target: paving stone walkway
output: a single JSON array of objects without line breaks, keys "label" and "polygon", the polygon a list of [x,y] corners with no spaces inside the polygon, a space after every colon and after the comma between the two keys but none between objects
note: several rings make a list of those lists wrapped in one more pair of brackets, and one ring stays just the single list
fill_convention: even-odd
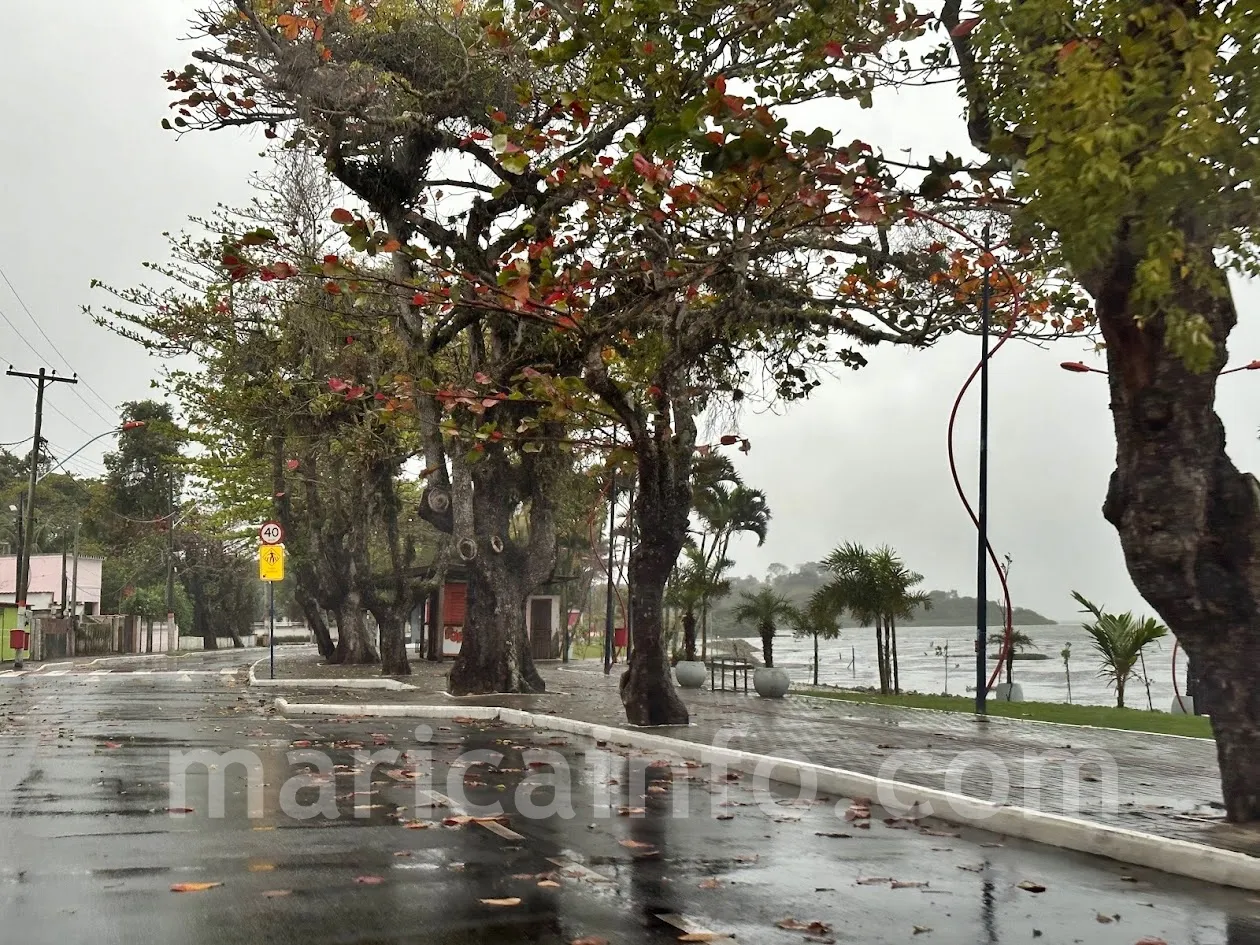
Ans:
[{"label": "paving stone walkway", "polygon": [[[1051,812],[1067,814],[1166,837],[1178,838],[1260,855],[1260,829],[1234,827],[1223,823],[1215,746],[1211,740],[1062,725],[793,696],[771,701],[750,694],[705,690],[683,692],[693,719],[690,726],[663,728],[660,733],[702,744],[720,744],[752,752],[798,759]],[[415,662],[413,676],[399,678],[416,688],[406,691],[295,689],[282,692],[291,702],[498,705],[627,728],[617,689],[620,666],[608,677],[594,661],[539,666],[550,691],[534,696],[499,695],[456,700],[445,693],[445,677],[450,665]],[[373,667],[327,667],[308,652],[287,654],[277,664],[277,677],[294,679],[376,675]],[[1063,761],[1081,763],[1081,777],[1065,779]],[[1113,777],[1117,795],[1114,805],[1105,801]],[[1072,784],[1079,787],[1079,802],[1073,796]]]}]

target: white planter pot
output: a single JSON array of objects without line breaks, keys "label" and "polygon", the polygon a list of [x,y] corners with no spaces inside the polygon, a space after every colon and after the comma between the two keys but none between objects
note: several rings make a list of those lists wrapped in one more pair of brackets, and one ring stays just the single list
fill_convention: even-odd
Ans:
[{"label": "white planter pot", "polygon": [[1190,696],[1182,695],[1179,700],[1175,695],[1170,708],[1171,714],[1194,714],[1194,698]]},{"label": "white planter pot", "polygon": [[765,698],[781,698],[788,692],[790,685],[790,678],[783,669],[760,667],[755,670],[753,680],[755,689],[759,695]]},{"label": "white planter pot", "polygon": [[699,661],[679,661],[675,667],[675,677],[679,686],[683,688],[692,689],[703,688],[708,672],[705,662]]},{"label": "white planter pot", "polygon": [[994,686],[992,697],[994,701],[1003,702],[1023,702],[1024,698],[1021,685],[1017,683],[1000,683]]}]

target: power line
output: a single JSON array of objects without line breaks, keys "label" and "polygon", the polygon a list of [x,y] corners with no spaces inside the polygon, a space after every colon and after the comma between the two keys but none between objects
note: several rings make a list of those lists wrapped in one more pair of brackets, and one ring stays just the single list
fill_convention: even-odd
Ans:
[{"label": "power line", "polygon": [[[10,291],[37,330],[68,369],[76,373],[74,368],[55,343],[44,330],[27,305],[1,266],[0,267],[0,277],[8,287]],[[110,404],[84,379],[80,377],[80,382],[91,393],[110,411],[111,416],[102,415],[99,411],[76,391],[76,395],[105,422],[114,422],[118,415],[115,407]]]}]

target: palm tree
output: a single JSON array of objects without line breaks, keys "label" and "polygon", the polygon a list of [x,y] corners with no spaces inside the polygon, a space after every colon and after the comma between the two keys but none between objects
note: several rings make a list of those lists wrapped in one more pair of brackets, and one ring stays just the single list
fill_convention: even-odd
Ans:
[{"label": "palm tree", "polygon": [[[681,610],[684,638],[684,659],[693,662],[696,658],[696,611],[708,601],[724,596],[730,592],[730,581],[719,576],[715,579],[711,574],[703,553],[697,545],[690,543],[684,547],[684,556],[676,565],[667,590],[666,603]],[[732,563],[724,559],[719,570],[726,570]]]},{"label": "palm tree", "polygon": [[734,612],[734,618],[737,623],[746,623],[754,625],[761,638],[764,663],[767,668],[773,668],[773,639],[776,634],[779,621],[790,620],[794,614],[794,609],[788,599],[769,589],[763,589],[755,594],[741,593],[742,603],[738,605]]},{"label": "palm tree", "polygon": [[923,581],[923,575],[909,570],[888,546],[882,546],[872,553],[872,563],[876,576],[879,598],[884,614],[886,660],[890,661],[890,674],[894,692],[899,694],[899,659],[896,634],[896,619],[911,619],[919,609],[929,609],[931,605],[929,594],[911,589]]},{"label": "palm tree", "polygon": [[[1039,647],[1028,634],[1022,631],[1013,629],[1011,636],[1011,645],[1012,653],[1020,653],[1032,649],[1039,649]],[[1000,646],[1005,643],[1005,632],[995,632],[989,635],[988,642],[993,645]]]},{"label": "palm tree", "polygon": [[819,686],[819,639],[837,639],[840,635],[839,622],[843,609],[839,604],[839,595],[821,588],[811,596],[804,607],[794,609],[789,619],[797,637],[813,637],[813,686]]},{"label": "palm tree", "polygon": [[[756,535],[759,548],[765,541],[771,516],[765,495],[761,490],[746,488],[728,457],[712,453],[698,459],[693,466],[693,506],[703,526],[699,536],[699,547],[709,582],[715,587],[721,582],[722,576],[733,564],[728,557],[730,541],[736,533],[746,532]],[[707,656],[707,624],[710,605],[717,594],[703,595],[699,602],[702,656]]]},{"label": "palm tree", "polygon": [[1169,629],[1151,617],[1136,618],[1130,611],[1120,614],[1108,614],[1074,590],[1073,596],[1094,619],[1093,623],[1084,625],[1084,629],[1091,635],[1093,645],[1101,661],[1099,676],[1110,680],[1117,692],[1117,708],[1124,708],[1125,684],[1132,675],[1146,645],[1167,635]]},{"label": "palm tree", "polygon": [[922,575],[908,570],[888,545],[869,551],[856,543],[848,543],[832,551],[822,565],[835,576],[824,589],[834,602],[840,602],[861,624],[873,623],[876,631],[877,653],[881,692],[899,692],[899,668],[896,643],[896,620],[912,617],[920,608],[930,607],[929,594],[911,589],[923,580]]}]

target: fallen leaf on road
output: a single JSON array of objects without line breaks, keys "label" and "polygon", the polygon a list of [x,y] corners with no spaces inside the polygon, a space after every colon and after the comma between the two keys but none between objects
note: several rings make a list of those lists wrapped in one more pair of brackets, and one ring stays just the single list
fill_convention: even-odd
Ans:
[{"label": "fallen leaf on road", "polygon": [[432,826],[431,822],[417,820],[411,820],[401,825],[406,829],[413,830],[427,829]]},{"label": "fallen leaf on road", "polygon": [[900,881],[894,880],[891,884],[891,889],[912,888],[924,888],[929,886],[929,882],[919,881]]},{"label": "fallen leaf on road", "polygon": [[1168,943],[1163,939],[1151,937],[1145,937],[1134,944],[1136,945],[1168,945]]},{"label": "fallen leaf on road", "polygon": [[569,943],[569,945],[609,945],[608,940],[597,936],[587,936],[582,938],[576,939]]},{"label": "fallen leaf on road", "polygon": [[854,805],[846,809],[845,818],[846,821],[864,820],[870,818],[871,812],[869,807]]},{"label": "fallen leaf on road", "polygon": [[181,807],[179,808],[167,808],[166,813],[174,815],[184,815],[196,812],[193,808]]},{"label": "fallen leaf on road", "polygon": [[619,841],[622,846],[632,849],[652,849],[653,845],[645,842],[629,839],[626,839]]},{"label": "fallen leaf on road", "polygon": [[274,864],[267,862],[251,862],[247,864],[247,870],[252,873],[263,872],[271,872],[277,868]]},{"label": "fallen leaf on road", "polygon": [[817,935],[823,935],[832,931],[831,926],[820,921],[803,922],[794,918],[787,917],[776,924],[779,928],[787,930],[807,932]]},{"label": "fallen leaf on road", "polygon": [[481,899],[480,902],[485,905],[495,907],[512,907],[520,905],[522,900],[518,897],[510,897],[506,898],[501,898]]},{"label": "fallen leaf on road", "polygon": [[702,881],[698,884],[698,888],[705,889],[716,889],[721,887],[721,882],[715,878],[709,878]]},{"label": "fallen leaf on road", "polygon": [[746,864],[757,863],[759,860],[759,854],[741,854],[736,856],[732,859],[735,863]]},{"label": "fallen leaf on road", "polygon": [[393,855],[396,857],[402,858],[413,857],[413,851],[396,851]]},{"label": "fallen leaf on road", "polygon": [[827,838],[844,839],[850,839],[854,835],[841,832],[816,832],[816,836]]},{"label": "fallen leaf on road", "polygon": [[979,873],[984,871],[984,864],[971,865],[967,865],[958,865],[957,868],[965,871]]},{"label": "fallen leaf on road", "polygon": [[936,830],[925,827],[920,827],[920,833],[924,835],[930,836],[952,838],[957,838],[961,836],[958,832]]},{"label": "fallen leaf on road", "polygon": [[644,808],[636,807],[620,807],[618,810],[618,816],[639,816],[643,815],[647,812]]},{"label": "fallen leaf on road", "polygon": [[1034,893],[1041,893],[1046,891],[1046,887],[1044,885],[1030,881],[1023,881],[1017,884],[1017,888]]},{"label": "fallen leaf on road", "polygon": [[107,749],[118,749],[122,747],[121,743],[113,742],[103,742],[103,747]]},{"label": "fallen leaf on road", "polygon": [[860,878],[855,882],[859,885],[875,885],[888,883],[890,884],[895,881],[890,877],[868,877],[866,878]]},{"label": "fallen leaf on road", "polygon": [[728,821],[734,819],[735,815],[727,813],[717,815],[715,819],[721,821]]},{"label": "fallen leaf on road", "polygon": [[1118,921],[1120,917],[1119,915],[1107,915],[1100,913],[1096,913],[1096,921],[1101,924],[1107,924]]},{"label": "fallen leaf on road", "polygon": [[170,891],[178,893],[185,893],[200,892],[222,886],[222,882],[190,882],[174,884],[170,887]]},{"label": "fallen leaf on road", "polygon": [[932,931],[932,927],[928,927],[915,925],[913,928],[913,933],[915,935]]},{"label": "fallen leaf on road", "polygon": [[721,933],[713,932],[694,932],[690,933],[686,933],[678,937],[678,941],[682,942],[699,943],[704,943],[711,942],[728,938],[729,937]]},{"label": "fallen leaf on road", "polygon": [[292,894],[292,890],[271,890],[263,892],[263,898],[281,898],[289,896]]},{"label": "fallen leaf on road", "polygon": [[308,740],[299,740],[291,743],[291,747],[298,748],[310,748],[312,743]]},{"label": "fallen leaf on road", "polygon": [[383,878],[379,876],[367,875],[355,877],[355,883],[362,885],[378,885],[384,882]]},{"label": "fallen leaf on road", "polygon": [[553,880],[542,880],[537,883],[537,887],[546,888],[560,888],[561,884]]}]

